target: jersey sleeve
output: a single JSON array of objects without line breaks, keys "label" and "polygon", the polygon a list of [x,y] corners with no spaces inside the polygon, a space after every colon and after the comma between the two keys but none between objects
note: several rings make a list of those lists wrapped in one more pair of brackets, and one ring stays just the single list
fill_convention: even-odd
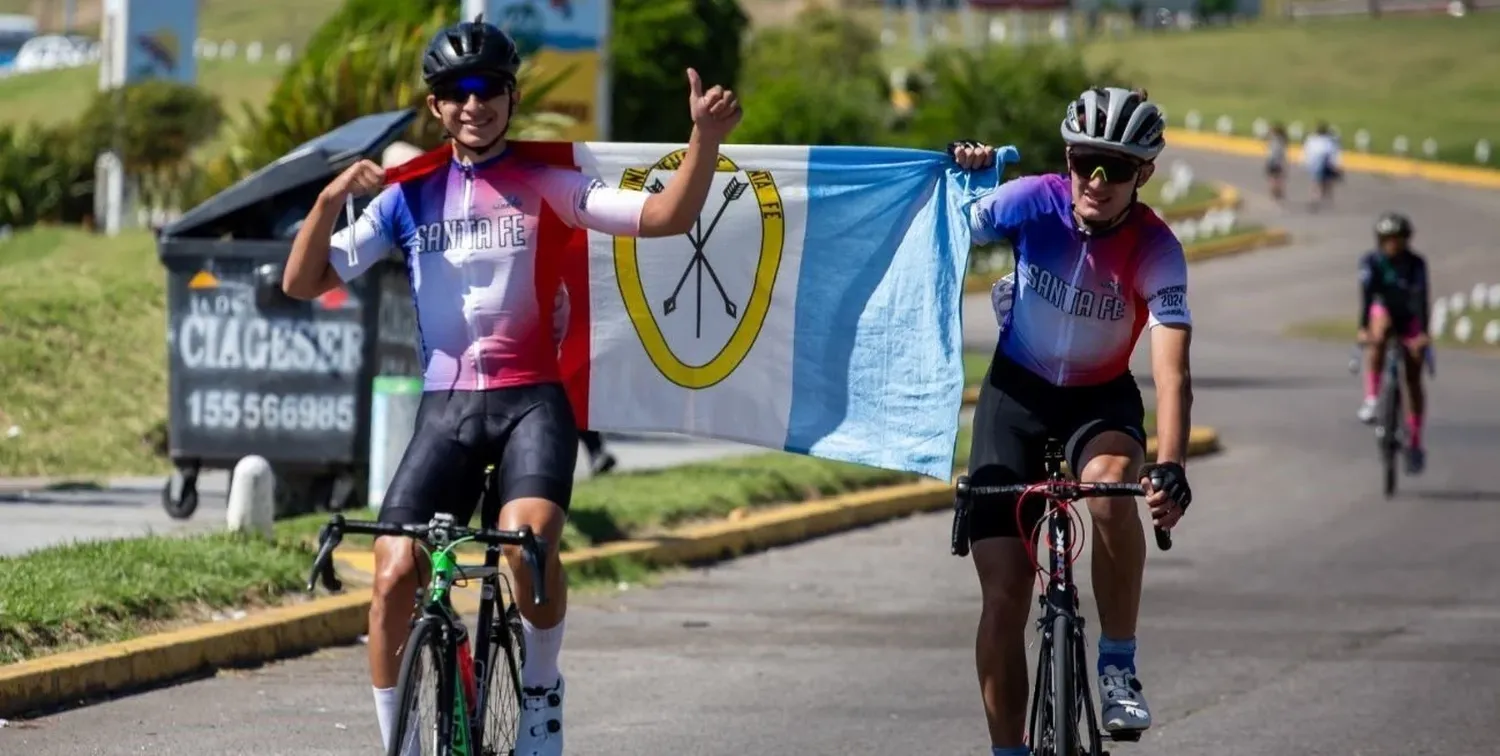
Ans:
[{"label": "jersey sleeve", "polygon": [[575,170],[552,167],[539,168],[539,188],[545,200],[564,222],[575,228],[579,227],[616,236],[635,236],[639,234],[641,215],[650,193],[609,187],[601,180]]},{"label": "jersey sleeve", "polygon": [[334,233],[330,243],[329,261],[343,281],[348,282],[361,275],[373,265],[391,253],[398,245],[398,217],[402,203],[400,186],[393,185],[385,189],[370,202],[355,221]]},{"label": "jersey sleeve", "polygon": [[1159,325],[1178,325],[1191,326],[1192,322],[1187,294],[1188,286],[1186,257],[1180,242],[1168,227],[1162,224],[1150,239],[1137,274],[1137,292],[1145,300],[1149,313],[1148,325],[1153,328]]},{"label": "jersey sleeve", "polygon": [[1034,187],[1037,177],[1022,177],[1001,184],[992,191],[981,197],[970,206],[970,232],[973,245],[985,245],[1004,240],[1015,244],[1015,234],[1021,223],[1029,216],[1034,205]]},{"label": "jersey sleeve", "polygon": [[1361,329],[1368,328],[1371,306],[1374,301],[1374,274],[1372,260],[1369,255],[1365,255],[1360,258],[1358,273],[1360,285],[1360,301],[1358,317],[1358,324]]}]

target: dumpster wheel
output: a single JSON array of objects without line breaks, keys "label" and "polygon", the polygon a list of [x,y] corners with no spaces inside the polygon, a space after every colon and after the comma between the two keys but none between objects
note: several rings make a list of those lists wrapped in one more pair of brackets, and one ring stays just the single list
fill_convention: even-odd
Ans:
[{"label": "dumpster wheel", "polygon": [[164,509],[173,519],[188,519],[195,513],[200,501],[197,486],[197,470],[185,473],[181,470],[176,470],[169,477],[163,486],[161,500]]}]

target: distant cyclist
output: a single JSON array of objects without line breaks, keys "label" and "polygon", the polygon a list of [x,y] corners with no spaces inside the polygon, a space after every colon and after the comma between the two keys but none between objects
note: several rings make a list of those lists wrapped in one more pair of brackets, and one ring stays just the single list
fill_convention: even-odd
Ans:
[{"label": "distant cyclist", "polygon": [[1406,347],[1405,381],[1409,399],[1407,467],[1410,474],[1418,474],[1426,467],[1422,433],[1425,404],[1422,377],[1426,349],[1429,345],[1430,290],[1426,261],[1409,246],[1413,230],[1409,219],[1398,213],[1384,213],[1375,224],[1377,248],[1362,256],[1358,267],[1361,289],[1358,339],[1366,344],[1365,396],[1357,414],[1360,421],[1369,424],[1375,421],[1377,398],[1382,377],[1380,344],[1388,330],[1394,328]]},{"label": "distant cyclist", "polygon": [[[613,235],[652,237],[686,233],[699,215],[712,181],[719,145],[742,117],[734,94],[716,86],[705,92],[696,72],[689,69],[689,110],[695,125],[684,162],[660,194],[614,189],[577,171],[530,162],[507,150],[506,134],[519,97],[516,87],[520,57],[512,38],[492,24],[466,21],[446,28],[433,37],[422,60],[428,107],[452,139],[453,159],[380,192],[354,224],[329,238],[347,196],[379,192],[385,175],[373,162],[359,161],[325,187],[295,239],[282,284],[288,295],[307,300],[357,276],[393,251],[406,260],[417,311],[425,385],[413,436],[390,485],[379,517],[384,522],[425,523],[439,510],[467,523],[480,496],[484,466],[498,465],[504,501],[498,526],[509,529],[527,525],[548,539],[548,606],[534,607],[530,574],[515,551],[509,555],[527,650],[516,756],[544,756],[562,753],[563,679],[557,665],[564,627],[566,584],[557,551],[571,494],[579,439],[574,415],[561,383],[552,311],[561,282],[560,265],[547,256],[548,238],[582,227]],[[419,567],[411,539],[378,539],[368,649],[378,722],[388,748],[396,716],[398,662],[410,625]]]},{"label": "distant cyclist", "polygon": [[[1137,198],[1165,144],[1163,117],[1144,91],[1094,87],[1070,102],[1061,123],[1068,173],[1022,177],[1004,183],[975,205],[970,222],[975,245],[1008,240],[1015,254],[1014,300],[1002,320],[999,340],[976,407],[969,472],[974,485],[1000,485],[1038,480],[1044,475],[1042,452],[1048,434],[1065,442],[1068,464],[1083,482],[1141,481],[1150,493],[1147,502],[1157,525],[1171,529],[1192,500],[1184,467],[1192,395],[1188,372],[1191,325],[1184,252],[1169,226]],[[1032,605],[1033,567],[1022,539],[1032,540],[1043,513],[1041,500],[1029,497],[1019,519],[1013,506],[987,506],[972,513],[970,540],[983,600],[977,640],[977,666],[994,756],[1026,756],[1023,733],[1029,694],[1024,634]],[[1135,665],[1136,633],[1146,550],[1145,532],[1133,498],[1091,500],[1093,539],[1092,575],[1101,627],[1097,661],[1103,725],[1110,732],[1146,730],[1152,721]],[[1144,400],[1128,367],[1140,332],[1150,329],[1152,372],[1157,392],[1157,462],[1145,466]],[[993,165],[993,147],[955,142],[954,155],[960,167],[975,170]],[[1153,490],[1146,476],[1155,467],[1165,476],[1162,490]]]}]

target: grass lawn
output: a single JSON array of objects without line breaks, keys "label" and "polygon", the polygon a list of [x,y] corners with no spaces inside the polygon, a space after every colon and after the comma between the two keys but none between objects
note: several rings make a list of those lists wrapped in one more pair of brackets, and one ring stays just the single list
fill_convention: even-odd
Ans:
[{"label": "grass lawn", "polygon": [[[1483,338],[1483,331],[1486,324],[1493,321],[1500,321],[1500,311],[1490,310],[1466,313],[1475,325],[1468,341],[1461,341],[1454,336],[1451,318],[1443,332],[1434,339],[1434,345],[1439,348],[1453,348],[1500,355],[1500,345],[1487,344]],[[1290,335],[1328,341],[1341,342],[1347,346],[1352,345],[1357,331],[1357,323],[1354,318],[1326,318],[1295,323],[1286,330]]]},{"label": "grass lawn", "polygon": [[1463,18],[1394,15],[1379,19],[1364,17],[1318,19],[1295,24],[1269,23],[1183,33],[1144,34],[1089,43],[1085,54],[1094,62],[1122,61],[1134,84],[1148,86],[1152,97],[1164,104],[1175,127],[1191,108],[1201,113],[1207,130],[1221,114],[1232,117],[1237,134],[1249,135],[1254,118],[1302,122],[1308,131],[1321,118],[1340,128],[1345,149],[1354,150],[1353,134],[1362,127],[1371,133],[1372,152],[1389,152],[1395,136],[1406,135],[1414,152],[1428,136],[1439,142],[1439,159],[1472,164],[1476,140],[1483,138],[1500,145],[1500,123],[1493,103],[1500,97],[1500,80],[1492,74],[1500,65],[1500,13],[1477,13]]},{"label": "grass lawn", "polygon": [[[198,1],[199,36],[219,41],[234,40],[243,48],[247,42],[259,40],[273,51],[276,45],[286,42],[300,48],[324,20],[340,7],[342,0],[203,0]],[[79,33],[98,37],[102,0],[76,0],[76,29]],[[43,33],[57,33],[61,28],[65,0],[44,0],[40,24]],[[31,14],[37,9],[38,0],[0,0],[0,14],[9,13]]]},{"label": "grass lawn", "polygon": [[0,665],[53,651],[135,637],[173,619],[204,618],[214,608],[270,604],[296,589],[306,577],[314,553],[301,547],[221,534],[188,538],[152,537],[81,543],[44,549],[24,556],[0,558]]},{"label": "grass lawn", "polygon": [[[1477,13],[1465,17],[1392,15],[1379,19],[1360,17],[1313,19],[1298,23],[1268,22],[1186,32],[1127,33],[1116,38],[1103,35],[1083,42],[1086,59],[1097,66],[1117,62],[1129,85],[1148,87],[1153,98],[1166,106],[1172,126],[1181,126],[1188,110],[1198,110],[1207,130],[1221,114],[1232,117],[1236,134],[1249,136],[1255,118],[1303,123],[1307,132],[1321,118],[1340,128],[1346,149],[1354,150],[1353,134],[1362,127],[1371,133],[1371,152],[1390,152],[1393,138],[1405,134],[1415,154],[1428,136],[1439,142],[1439,159],[1472,164],[1475,142],[1482,138],[1500,146],[1500,125],[1493,103],[1500,99],[1500,81],[1493,74],[1500,66],[1500,13]],[[895,43],[884,49],[887,66],[918,66],[920,58],[910,43],[910,20],[904,15],[894,22]],[[947,29],[949,41],[956,43],[974,30],[988,28],[988,14],[976,13],[967,30],[959,13],[932,13],[933,20]],[[870,4],[850,12],[872,29],[880,30],[885,15],[879,6]],[[1027,20],[1028,38],[1047,39],[1046,17]],[[782,11],[793,5],[775,0],[757,0],[749,4]],[[785,23],[790,11],[774,13],[760,12],[766,22]],[[1074,14],[1081,30],[1083,15]]]},{"label": "grass lawn", "polygon": [[[0,122],[56,124],[75,120],[86,110],[91,95],[97,90],[98,73],[95,67],[68,68],[0,79],[0,100],[6,104],[0,111]],[[228,121],[239,121],[247,104],[257,108],[264,104],[279,80],[283,67],[268,59],[254,64],[239,60],[199,60],[198,81],[206,90],[219,96]]]},{"label": "grass lawn", "polygon": [[109,238],[69,229],[42,227],[15,234],[0,244],[0,412],[0,426],[20,428],[20,436],[0,441],[0,477],[87,473],[153,473],[169,469],[145,439],[154,426],[166,419],[165,273],[156,257],[153,239],[146,233],[131,233]]}]

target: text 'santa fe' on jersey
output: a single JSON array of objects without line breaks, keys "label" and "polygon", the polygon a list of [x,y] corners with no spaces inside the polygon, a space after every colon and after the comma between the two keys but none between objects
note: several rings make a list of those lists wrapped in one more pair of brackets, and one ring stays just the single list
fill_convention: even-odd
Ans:
[{"label": "text 'santa fe' on jersey", "polygon": [[447,167],[384,189],[354,223],[334,235],[329,259],[343,280],[350,281],[396,249],[406,261],[417,314],[426,390],[479,390],[559,381],[557,334],[566,318],[560,263],[547,254],[562,246],[550,240],[580,227],[618,236],[636,236],[647,193],[614,189],[578,171],[526,162],[508,153],[468,167],[454,160]]},{"label": "text 'santa fe' on jersey", "polygon": [[1187,298],[1187,266],[1182,246],[1165,222],[1144,204],[1137,204],[1122,224],[1095,238],[1077,232],[1072,216],[1069,178],[1063,174],[1021,177],[1004,183],[972,205],[971,232],[975,245],[1007,240],[1014,250],[1016,272],[1014,302],[1001,325],[1000,347],[1004,355],[1058,386],[1105,383],[1127,371],[1130,355],[1145,325],[1192,324]]}]

